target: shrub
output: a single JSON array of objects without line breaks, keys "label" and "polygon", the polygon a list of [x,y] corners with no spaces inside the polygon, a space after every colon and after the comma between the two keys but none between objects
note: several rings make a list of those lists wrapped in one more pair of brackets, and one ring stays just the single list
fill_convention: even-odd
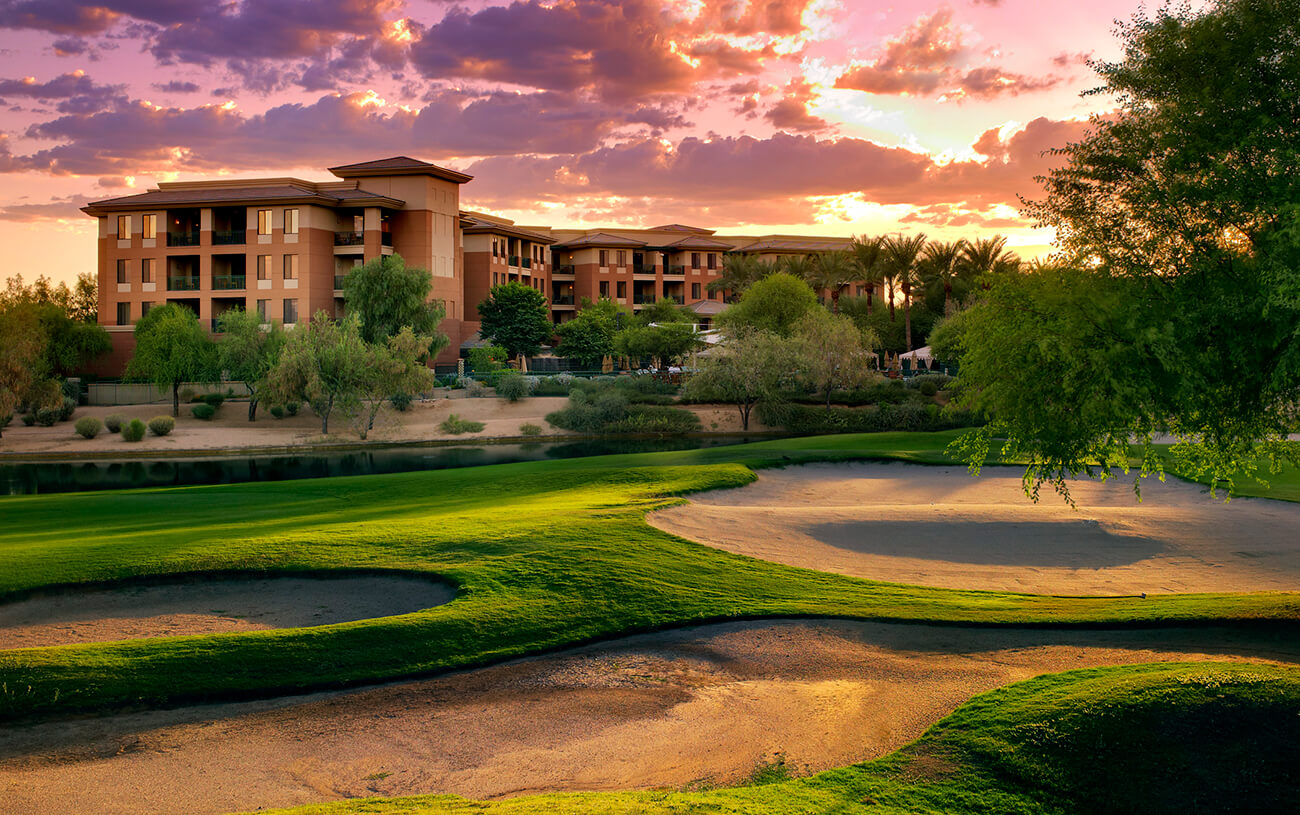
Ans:
[{"label": "shrub", "polygon": [[65,421],[71,418],[77,407],[77,402],[75,398],[64,396],[61,408],[59,412],[59,421]]},{"label": "shrub", "polygon": [[475,379],[470,377],[466,377],[461,380],[466,391],[467,396],[474,398],[478,398],[484,395],[486,388],[482,383]]},{"label": "shrub", "polygon": [[104,426],[102,421],[95,417],[86,416],[77,420],[74,427],[76,433],[87,439],[93,439],[103,430]]},{"label": "shrub", "polygon": [[446,433],[458,435],[464,433],[476,433],[482,431],[485,427],[484,423],[470,420],[461,419],[458,415],[453,413],[448,416],[440,425],[441,430]]},{"label": "shrub", "polygon": [[105,427],[112,433],[116,433],[120,432],[122,426],[127,420],[124,415],[117,413],[113,413],[104,418]]},{"label": "shrub", "polygon": [[36,417],[34,413],[29,412],[23,414],[21,418],[25,426],[29,427],[34,425],[36,421]]},{"label": "shrub", "polygon": [[13,413],[6,413],[1,415],[0,416],[0,430],[7,428],[12,421],[13,417]]},{"label": "shrub", "polygon": [[285,402],[284,410],[288,416],[296,416],[299,411],[300,404],[295,401]]},{"label": "shrub", "polygon": [[189,401],[194,404],[206,403],[206,395],[201,394],[197,395],[193,395]]},{"label": "shrub", "polygon": [[393,408],[401,412],[405,412],[410,409],[413,399],[412,395],[405,393],[397,393],[390,396],[389,400]]},{"label": "shrub", "polygon": [[270,408],[270,412],[273,417],[277,419],[282,419],[285,414],[285,407],[280,405],[275,405]]},{"label": "shrub", "polygon": [[979,415],[968,411],[944,410],[933,404],[910,403],[854,409],[836,407],[828,411],[824,407],[774,402],[757,405],[759,419],[766,425],[782,428],[791,433],[814,435],[850,432],[867,432],[937,430],[975,426],[983,423]]},{"label": "shrub", "polygon": [[545,420],[554,426],[580,433],[679,433],[701,430],[698,417],[690,411],[661,405],[635,404],[632,398],[638,396],[632,389],[607,381],[595,380],[595,386],[575,387],[566,406],[547,415]]},{"label": "shrub", "polygon": [[568,396],[574,377],[568,374],[561,374],[556,376],[550,376],[539,378],[537,384],[533,389],[533,395],[540,396]]},{"label": "shrub", "polygon": [[607,425],[603,431],[607,433],[683,433],[700,431],[702,427],[698,416],[690,411],[678,408],[652,405],[635,405],[630,407],[625,418]]},{"label": "shrub", "polygon": [[226,399],[225,395],[218,393],[211,393],[203,396],[203,401],[215,409],[220,407]]},{"label": "shrub", "polygon": [[938,391],[937,385],[933,382],[928,381],[920,384],[919,389],[921,394],[927,397],[934,397]]},{"label": "shrub", "polygon": [[48,427],[53,425],[60,420],[62,413],[62,408],[41,408],[36,411],[35,418],[36,423],[43,427]]},{"label": "shrub", "polygon": [[175,428],[175,421],[173,417],[165,415],[159,415],[150,419],[148,423],[148,428],[151,433],[156,436],[166,436]]},{"label": "shrub", "polygon": [[936,391],[947,388],[953,379],[953,377],[940,373],[933,374],[920,374],[907,380],[907,386],[924,391],[927,384],[932,384]]},{"label": "shrub", "polygon": [[146,426],[144,422],[137,418],[132,420],[121,428],[121,435],[124,440],[128,442],[136,442],[140,441],[144,438],[146,431]]},{"label": "shrub", "polygon": [[189,387],[181,389],[178,394],[180,400],[187,403],[191,401],[195,398],[195,391]]},{"label": "shrub", "polygon": [[541,426],[531,423],[523,423],[519,429],[521,435],[528,437],[534,437],[540,435],[543,429]]},{"label": "shrub", "polygon": [[191,408],[192,415],[196,418],[202,420],[210,420],[216,414],[216,408],[210,404],[195,404]]},{"label": "shrub", "polygon": [[524,376],[517,373],[513,373],[500,378],[496,386],[496,394],[512,403],[517,402],[527,397],[529,393],[528,383]]}]

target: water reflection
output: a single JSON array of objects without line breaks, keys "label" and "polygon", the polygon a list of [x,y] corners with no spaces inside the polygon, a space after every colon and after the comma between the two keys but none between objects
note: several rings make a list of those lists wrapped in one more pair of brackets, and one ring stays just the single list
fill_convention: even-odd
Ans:
[{"label": "water reflection", "polygon": [[577,442],[411,447],[331,453],[220,458],[40,463],[0,464],[0,496],[170,486],[270,481],[456,468],[525,461],[616,454],[684,450],[744,443],[751,439],[740,435],[700,438],[589,440]]}]

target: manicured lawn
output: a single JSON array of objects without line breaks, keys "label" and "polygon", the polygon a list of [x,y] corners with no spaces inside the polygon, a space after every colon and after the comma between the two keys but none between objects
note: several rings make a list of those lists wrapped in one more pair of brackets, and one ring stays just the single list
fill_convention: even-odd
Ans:
[{"label": "manicured lawn", "polygon": [[938,464],[952,435],[895,433],[782,440],[725,448],[335,479],[8,498],[0,501],[0,598],[51,585],[207,571],[292,572],[352,569],[412,571],[442,575],[460,586],[456,601],[424,612],[315,628],[146,640],[0,652],[0,720],[344,686],[467,666],[628,632],[723,619],[809,615],[984,624],[1170,624],[1213,621],[1294,623],[1300,616],[1300,593],[1098,598],[1071,598],[938,589],[866,581],[747,559],[677,539],[645,524],[643,514],[694,490],[743,485],[754,478],[750,468],[806,461],[885,457]]},{"label": "manicured lawn", "polygon": [[920,740],[883,759],[828,771],[808,778],[785,780],[770,769],[755,776],[777,777],[776,782],[703,792],[650,791],[539,795],[483,803],[445,795],[351,801],[278,811],[283,815],[434,815],[469,812],[506,815],[546,813],[747,813],[779,815],[790,813],[927,813],[957,815],[981,813],[1055,815],[1074,813],[1181,815],[1200,812],[1282,813],[1300,808],[1300,670],[1269,665],[1210,663],[1168,663],[1083,670],[1039,677],[978,696],[932,727]]}]

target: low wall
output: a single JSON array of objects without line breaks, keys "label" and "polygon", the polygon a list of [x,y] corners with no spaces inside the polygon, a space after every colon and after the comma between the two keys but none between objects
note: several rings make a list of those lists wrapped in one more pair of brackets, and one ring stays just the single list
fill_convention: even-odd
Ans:
[{"label": "low wall", "polygon": [[[105,406],[164,403],[170,404],[172,397],[171,388],[162,388],[150,383],[121,383],[102,382],[89,384],[87,388],[87,404],[92,405]],[[249,389],[241,382],[223,382],[216,384],[186,383],[181,386],[181,390],[190,389],[196,394],[203,394],[215,392],[225,393],[232,389],[236,398],[249,396]]]}]

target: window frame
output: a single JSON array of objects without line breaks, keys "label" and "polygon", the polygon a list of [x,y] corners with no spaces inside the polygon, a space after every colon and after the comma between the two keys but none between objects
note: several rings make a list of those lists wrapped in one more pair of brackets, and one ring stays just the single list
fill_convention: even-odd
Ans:
[{"label": "window frame", "polygon": [[151,240],[157,238],[157,214],[144,214],[142,217],[142,239]]},{"label": "window frame", "polygon": [[[117,236],[118,240],[130,240],[132,236],[132,216],[127,214],[117,216]],[[122,230],[125,224],[125,232]]]},{"label": "window frame", "polygon": [[156,260],[153,258],[145,258],[141,260],[141,284],[155,283],[156,273]]},{"label": "window frame", "polygon": [[116,282],[119,284],[129,284],[129,279],[128,260],[120,258],[116,260]]},{"label": "window frame", "polygon": [[284,280],[299,280],[299,263],[297,254],[284,254],[282,262],[282,274]]},{"label": "window frame", "polygon": [[[116,304],[116,325],[120,326],[131,325],[131,310],[129,301],[121,301]],[[125,317],[122,316],[125,312]]]},{"label": "window frame", "polygon": [[[285,298],[282,302],[283,325],[296,325],[299,317],[297,302],[297,298]],[[290,318],[290,312],[292,312],[292,321]]]},{"label": "window frame", "polygon": [[270,261],[273,256],[259,254],[256,261],[257,269],[257,280],[270,280]]},{"label": "window frame", "polygon": [[599,255],[598,259],[600,268],[608,268],[608,259],[609,261],[608,251],[610,250],[602,249],[598,251]]},{"label": "window frame", "polygon": [[295,235],[299,234],[299,208],[286,208],[283,212],[283,221],[284,225],[283,230],[284,234],[289,235]]},{"label": "window frame", "polygon": [[273,234],[274,227],[273,218],[273,210],[269,209],[257,209],[258,217],[258,236],[268,236]]}]

